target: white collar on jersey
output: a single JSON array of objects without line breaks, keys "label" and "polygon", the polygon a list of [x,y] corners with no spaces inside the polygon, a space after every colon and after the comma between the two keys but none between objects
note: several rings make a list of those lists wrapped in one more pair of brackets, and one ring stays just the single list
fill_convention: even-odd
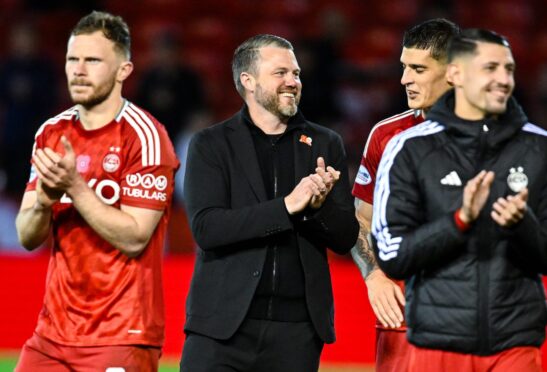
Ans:
[{"label": "white collar on jersey", "polygon": [[129,104],[129,102],[128,100],[124,98],[124,101],[121,108],[119,112],[115,118],[115,121],[118,122],[119,122],[122,117],[124,112],[126,108]]},{"label": "white collar on jersey", "polygon": [[423,118],[421,119],[425,119],[425,116],[423,110],[419,109],[415,110],[414,111],[414,117],[416,118],[420,116]]},{"label": "white collar on jersey", "polygon": [[[119,122],[121,119],[124,113],[126,108],[129,104],[129,102],[128,100],[124,98],[123,101],[122,107],[121,107],[119,112],[116,116],[114,121]],[[77,108],[79,106],[74,106],[73,108],[76,114],[76,119],[79,120],[80,120],[79,111]]]}]

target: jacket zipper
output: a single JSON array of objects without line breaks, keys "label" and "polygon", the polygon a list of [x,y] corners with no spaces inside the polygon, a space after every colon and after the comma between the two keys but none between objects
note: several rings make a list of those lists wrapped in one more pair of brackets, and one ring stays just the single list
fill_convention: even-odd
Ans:
[{"label": "jacket zipper", "polygon": [[[490,263],[489,259],[491,246],[486,239],[483,239],[483,234],[488,232],[481,229],[479,234],[478,245],[478,256],[479,264],[478,268],[479,294],[478,298],[479,302],[479,312],[478,316],[479,326],[479,350],[483,353],[487,352],[490,346],[488,309],[489,305],[488,289]],[[487,134],[489,130],[488,125],[484,124],[480,133],[479,144],[479,157],[477,173],[482,170],[485,162]]]},{"label": "jacket zipper", "polygon": [[[272,320],[273,316],[273,302],[276,292],[277,275],[278,255],[278,249],[277,244],[274,244],[272,248],[273,259],[272,272],[272,281],[271,285],[272,295],[271,295],[268,303],[267,318]],[[274,198],[278,198],[278,185],[277,154],[277,147],[276,149],[277,140],[272,141],[272,151],[273,155],[272,159],[273,167],[274,194]]]}]

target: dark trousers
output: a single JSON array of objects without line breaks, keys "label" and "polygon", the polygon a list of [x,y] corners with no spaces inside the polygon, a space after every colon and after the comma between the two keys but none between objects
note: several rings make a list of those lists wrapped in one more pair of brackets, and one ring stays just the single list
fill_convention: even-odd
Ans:
[{"label": "dark trousers", "polygon": [[312,324],[308,322],[284,322],[264,320],[246,319],[235,334],[229,340],[218,340],[205,336],[193,333],[187,333],[180,368],[180,372],[316,372],[319,367],[319,361],[324,342],[319,339]]}]

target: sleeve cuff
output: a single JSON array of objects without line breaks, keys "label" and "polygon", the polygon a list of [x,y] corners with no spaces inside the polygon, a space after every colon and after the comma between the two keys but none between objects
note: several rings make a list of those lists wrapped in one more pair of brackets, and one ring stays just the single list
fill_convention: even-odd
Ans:
[{"label": "sleeve cuff", "polygon": [[466,232],[471,226],[471,224],[465,222],[459,217],[460,208],[458,208],[455,212],[453,216],[455,224],[459,231],[464,232]]}]

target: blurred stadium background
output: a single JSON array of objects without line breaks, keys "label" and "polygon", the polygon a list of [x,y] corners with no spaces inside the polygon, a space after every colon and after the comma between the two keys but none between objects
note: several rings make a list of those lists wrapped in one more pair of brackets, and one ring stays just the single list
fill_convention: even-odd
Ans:
[{"label": "blurred stadium background", "polygon": [[[489,28],[509,37],[517,63],[517,96],[532,122],[545,127],[547,110],[547,5],[545,0],[258,0],[48,0],[0,0],[0,172],[0,330],[0,371],[12,370],[21,346],[32,333],[41,304],[48,259],[48,245],[36,252],[26,253],[17,243],[14,220],[29,170],[29,159],[34,133],[42,122],[70,106],[63,69],[67,37],[78,19],[93,9],[104,10],[123,16],[130,26],[133,39],[133,58],[136,68],[125,87],[125,97],[148,110],[166,125],[183,163],[188,140],[196,130],[225,118],[241,107],[242,103],[233,86],[230,67],[231,56],[236,46],[249,36],[259,33],[274,33],[293,41],[302,70],[303,92],[301,108],[306,117],[338,131],[345,140],[352,179],[368,133],[378,119],[406,110],[406,100],[400,84],[400,44],[404,30],[417,22],[434,17],[446,17],[465,27]],[[321,371],[372,371],[374,355],[374,318],[367,300],[365,287],[350,258],[332,256],[331,263],[336,305],[337,343],[326,347],[322,358]],[[164,282],[167,302],[167,327],[163,367],[176,366],[183,340],[184,303],[192,268],[194,244],[189,231],[179,186],[165,252]],[[178,187],[184,175],[180,171]]]}]

